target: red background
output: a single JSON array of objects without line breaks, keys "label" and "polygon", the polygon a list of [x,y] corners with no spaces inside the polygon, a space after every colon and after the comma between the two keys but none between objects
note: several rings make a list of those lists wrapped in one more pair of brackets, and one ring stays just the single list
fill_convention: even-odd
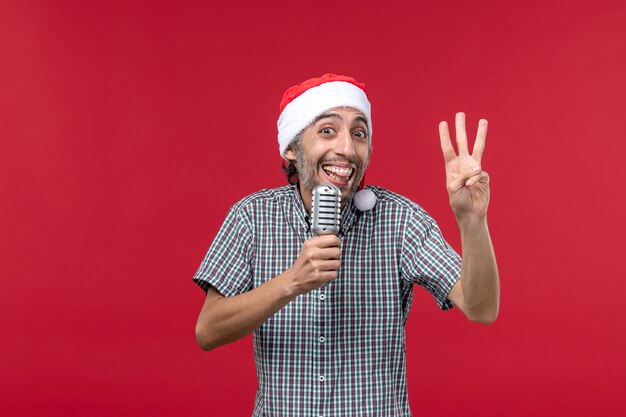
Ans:
[{"label": "red background", "polygon": [[204,295],[190,280],[232,203],[257,189],[283,184],[275,128],[281,94],[291,84],[327,72],[346,73],[366,83],[374,109],[374,152],[367,181],[404,194],[423,205],[438,221],[448,240],[459,249],[459,237],[447,200],[437,130],[439,120],[453,121],[455,111],[466,111],[472,136],[480,116],[491,121],[483,167],[492,175],[492,199],[489,221],[501,273],[502,303],[500,319],[492,327],[468,323],[459,312],[441,313],[427,294],[418,290],[407,328],[410,402],[415,415],[462,416],[625,416],[624,250],[624,121],[626,86],[626,6],[624,2],[372,1],[326,3],[270,2],[95,2],[69,1],[4,1],[0,3],[0,256],[1,278],[0,411],[6,416],[131,416],[243,416],[251,414],[256,383],[250,338],[205,354],[195,345],[194,326]]}]

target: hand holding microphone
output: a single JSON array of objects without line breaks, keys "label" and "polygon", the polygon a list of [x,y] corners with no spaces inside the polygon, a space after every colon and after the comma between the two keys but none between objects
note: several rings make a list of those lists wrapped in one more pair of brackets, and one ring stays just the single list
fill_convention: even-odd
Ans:
[{"label": "hand holding microphone", "polygon": [[314,188],[312,194],[311,229],[318,235],[305,241],[298,257],[288,272],[291,278],[292,290],[299,294],[303,294],[312,291],[337,278],[337,271],[340,266],[340,239],[335,235],[339,232],[341,201],[341,191],[335,185],[323,184]]}]

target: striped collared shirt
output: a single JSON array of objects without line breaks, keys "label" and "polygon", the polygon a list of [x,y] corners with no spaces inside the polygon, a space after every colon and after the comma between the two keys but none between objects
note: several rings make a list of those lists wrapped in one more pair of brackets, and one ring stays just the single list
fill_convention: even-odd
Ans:
[{"label": "striped collared shirt", "polygon": [[[420,206],[401,196],[378,187],[368,187],[377,195],[377,203],[371,211],[360,212],[350,202],[341,214],[341,266],[336,280],[320,288],[299,296],[267,320],[254,334],[254,353],[259,385],[253,415],[269,417],[324,416],[410,416],[405,374],[405,326],[412,300],[413,283],[417,283],[432,294],[441,309],[452,308],[446,296],[460,275],[461,260],[458,255],[444,240],[436,223]],[[296,186],[262,190],[243,199],[233,206],[193,279],[206,291],[210,284],[226,297],[236,296],[258,286],[287,270],[297,258],[305,240],[314,236],[309,227],[308,217]]]}]

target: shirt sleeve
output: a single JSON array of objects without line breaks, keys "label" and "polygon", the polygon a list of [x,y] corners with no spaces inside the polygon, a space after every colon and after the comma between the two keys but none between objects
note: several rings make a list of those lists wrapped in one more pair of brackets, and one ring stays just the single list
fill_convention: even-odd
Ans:
[{"label": "shirt sleeve", "polygon": [[197,284],[206,292],[210,286],[216,288],[223,296],[228,297],[248,291],[252,285],[251,257],[253,240],[250,225],[246,218],[244,210],[238,204],[231,209],[199,268],[193,277],[193,281]]},{"label": "shirt sleeve", "polygon": [[454,284],[460,279],[461,258],[449,244],[445,241],[437,224],[423,209],[419,208],[409,219],[409,223],[404,232],[402,251],[402,275],[410,284],[417,283],[431,293],[441,310],[447,310],[454,307],[447,297]]}]

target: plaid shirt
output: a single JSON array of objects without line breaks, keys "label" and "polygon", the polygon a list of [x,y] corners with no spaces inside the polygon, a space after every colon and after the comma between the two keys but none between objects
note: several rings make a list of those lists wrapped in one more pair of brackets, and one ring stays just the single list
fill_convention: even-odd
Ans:
[{"label": "plaid shirt", "polygon": [[[360,212],[350,202],[343,211],[339,236],[342,241],[341,267],[336,280],[320,288],[299,296],[267,320],[254,334],[254,353],[259,383],[253,416],[293,417],[298,416],[410,416],[405,373],[405,326],[412,300],[413,283],[417,283],[429,291],[442,309],[452,308],[446,296],[460,275],[460,258],[444,240],[436,223],[420,206],[403,197],[378,187],[369,187],[377,196],[376,206],[370,211]],[[287,270],[298,257],[304,240],[315,236],[309,229],[308,218],[297,187],[292,185],[258,192],[234,204],[193,280],[206,291],[210,284],[226,297],[240,294],[260,285]]]}]

